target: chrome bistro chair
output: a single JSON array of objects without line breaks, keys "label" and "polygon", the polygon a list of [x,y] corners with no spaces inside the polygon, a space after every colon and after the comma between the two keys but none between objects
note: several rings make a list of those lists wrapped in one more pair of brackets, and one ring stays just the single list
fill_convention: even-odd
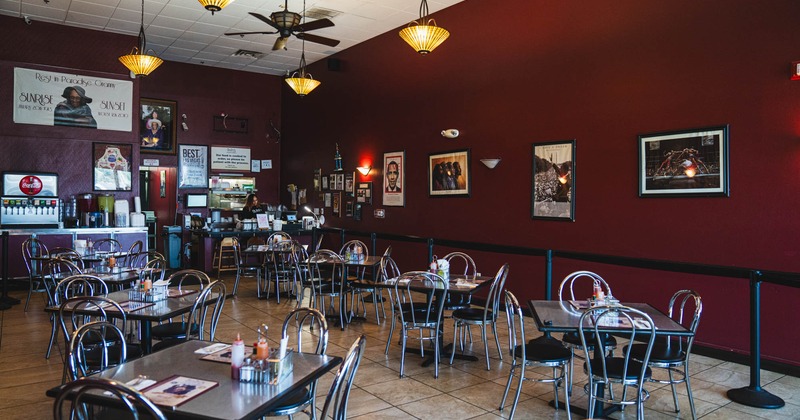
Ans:
[{"label": "chrome bistro chair", "polygon": [[25,240],[22,245],[22,250],[23,260],[26,266],[29,277],[29,288],[24,309],[24,311],[27,311],[32,292],[37,291],[41,292],[43,288],[43,284],[45,280],[43,270],[44,260],[49,254],[47,246],[41,241],[32,237]]},{"label": "chrome bistro chair", "polygon": [[69,383],[63,387],[54,404],[53,411],[53,419],[57,420],[74,419],[82,420],[96,418],[92,411],[93,407],[87,400],[91,400],[97,392],[106,392],[119,400],[119,404],[125,407],[126,412],[130,413],[134,419],[145,418],[159,420],[166,420],[165,416],[157,406],[143,394],[133,388],[119,382],[103,378],[90,377],[77,380]]},{"label": "chrome bistro chair", "polygon": [[334,420],[347,420],[347,407],[351,388],[366,346],[366,336],[362,334],[351,346],[338,369],[326,398],[322,411],[322,419],[332,418]]},{"label": "chrome bistro chair", "polygon": [[[513,358],[506,386],[499,409],[501,412],[504,408],[514,375],[519,375],[519,382],[508,419],[513,419],[518,403],[521,392],[523,381],[527,380],[542,383],[552,383],[556,410],[558,410],[558,388],[563,385],[567,418],[571,420],[571,414],[569,410],[569,397],[566,373],[572,356],[571,351],[555,341],[533,341],[529,343],[526,341],[523,312],[518,300],[511,292],[505,290],[505,300],[506,316],[508,323],[510,354]],[[526,368],[552,368],[551,376],[542,377],[538,375],[526,376]]]},{"label": "chrome bistro chair", "polygon": [[[675,384],[685,383],[688,398],[691,411],[692,419],[697,419],[690,383],[689,366],[690,353],[702,312],[702,303],[700,295],[696,292],[691,290],[680,290],[674,294],[670,300],[668,313],[669,317],[687,328],[692,333],[689,337],[667,336],[662,339],[658,338],[653,346],[648,363],[649,367],[667,371],[668,378],[648,378],[652,382],[671,385],[676,414],[680,412],[679,404]],[[647,346],[643,344],[633,344],[631,351],[631,356],[634,360],[643,361],[645,357]]]},{"label": "chrome bistro chair", "polygon": [[210,341],[214,340],[217,324],[223,308],[226,297],[226,288],[222,281],[218,280],[211,283],[198,293],[194,303],[186,319],[177,322],[173,322],[152,326],[151,335],[154,339],[162,340],[153,346],[153,352],[167,348],[193,338]]},{"label": "chrome bistro chair", "polygon": [[[648,364],[656,333],[655,325],[649,315],[636,309],[623,306],[596,306],[585,310],[579,321],[579,336],[581,340],[585,359],[584,370],[588,376],[588,384],[583,388],[589,400],[587,413],[593,414],[597,403],[620,405],[623,409],[631,404],[637,406],[636,419],[644,418],[644,401],[649,398],[649,393],[644,388],[644,383],[652,377],[652,370]],[[602,332],[614,331],[616,337],[627,345],[621,356],[606,356],[602,350],[604,346]],[[641,359],[636,361],[632,356],[632,346],[635,340],[647,340]],[[601,393],[599,387],[605,387]],[[590,338],[595,342],[590,344]]]}]

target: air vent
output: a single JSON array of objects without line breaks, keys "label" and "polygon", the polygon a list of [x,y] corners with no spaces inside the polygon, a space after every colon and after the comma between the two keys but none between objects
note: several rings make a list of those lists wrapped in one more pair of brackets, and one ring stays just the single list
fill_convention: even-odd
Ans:
[{"label": "air vent", "polygon": [[306,10],[305,14],[306,18],[313,19],[321,19],[326,18],[331,19],[337,16],[343,12],[317,7],[313,7],[307,10]]},{"label": "air vent", "polygon": [[239,57],[245,57],[250,58],[256,60],[262,57],[265,54],[260,52],[240,49],[233,53],[232,56]]}]

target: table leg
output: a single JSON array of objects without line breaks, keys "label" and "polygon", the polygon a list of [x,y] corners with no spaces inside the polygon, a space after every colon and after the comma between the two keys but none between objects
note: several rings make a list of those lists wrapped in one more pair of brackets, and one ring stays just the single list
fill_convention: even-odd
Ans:
[{"label": "table leg", "polygon": [[141,343],[140,343],[144,354],[150,354],[152,351],[151,322],[144,320],[140,321]]}]

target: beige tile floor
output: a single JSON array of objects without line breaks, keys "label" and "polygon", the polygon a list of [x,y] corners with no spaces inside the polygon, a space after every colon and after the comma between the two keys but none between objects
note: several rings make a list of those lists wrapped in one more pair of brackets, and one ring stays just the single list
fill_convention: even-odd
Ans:
[{"label": "beige tile floor", "polygon": [[[328,349],[329,353],[341,356],[360,334],[367,334],[367,348],[353,386],[347,416],[352,419],[486,419],[507,418],[510,409],[498,410],[509,368],[508,360],[501,362],[495,349],[490,350],[492,370],[485,369],[479,335],[472,346],[481,360],[440,365],[440,378],[433,379],[433,367],[421,368],[419,355],[406,355],[406,377],[399,378],[399,347],[394,343],[388,356],[383,353],[389,328],[385,322],[377,326],[369,305],[367,321],[354,322],[344,331],[332,327]],[[0,419],[51,419],[52,400],[45,396],[45,390],[60,383],[63,364],[58,349],[49,360],[44,358],[50,327],[48,317],[43,311],[43,295],[34,295],[28,312],[23,312],[23,304],[2,312],[2,340],[0,344]],[[726,390],[749,385],[748,367],[696,355],[691,364],[694,395],[698,416],[705,419],[800,419],[800,378],[767,371],[762,371],[762,386],[786,401],[786,407],[776,410],[755,409],[732,402],[725,397]],[[294,300],[257,300],[253,279],[243,279],[238,298],[226,300],[216,339],[230,342],[238,332],[248,339],[255,339],[257,326],[266,322],[271,328],[273,340],[285,316],[295,305]],[[541,418],[566,419],[565,411],[556,411],[546,404],[552,397],[552,387],[525,382],[515,417],[520,419]],[[652,396],[646,403],[646,417],[657,419],[691,418],[684,389],[680,389],[682,413],[675,414],[669,388],[649,386]],[[584,376],[576,372],[575,403],[585,405],[586,399],[579,388]],[[325,395],[332,377],[331,373],[320,382],[319,393]],[[614,418],[635,418],[635,411],[629,408],[625,414],[613,414]],[[499,328],[502,345],[507,345],[504,319]],[[532,337],[538,335],[530,320],[525,329]],[[11,292],[12,296],[24,299],[24,292]],[[445,334],[453,334],[449,324]]]}]

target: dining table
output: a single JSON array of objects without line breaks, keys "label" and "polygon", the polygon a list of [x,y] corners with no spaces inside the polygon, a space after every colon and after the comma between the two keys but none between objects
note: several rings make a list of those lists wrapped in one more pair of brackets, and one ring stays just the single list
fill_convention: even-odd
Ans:
[{"label": "dining table", "polygon": [[[529,300],[528,305],[539,331],[548,334],[556,332],[567,333],[572,332],[577,334],[579,330],[579,323],[584,305],[573,303],[569,301],[545,300]],[[652,318],[656,331],[656,336],[691,336],[693,332],[668,316],[668,315],[647,303],[631,302],[622,302],[621,305],[636,309],[645,313]],[[568,406],[563,403],[552,400],[550,406],[562,408],[567,407],[571,412],[585,417],[600,418],[606,418],[611,412],[619,410],[619,406],[606,407],[601,403],[595,404],[595,413],[587,413],[586,409],[572,405]],[[598,332],[611,334],[629,332],[632,328],[619,325],[606,327],[598,326]],[[594,358],[604,357],[603,349],[596,349],[593,355]],[[602,397],[605,388],[601,384],[598,388],[597,395]]]},{"label": "dining table", "polygon": [[[221,343],[197,340],[190,340],[103,371],[91,376],[109,379],[130,385],[145,394],[163,390],[167,384],[179,381],[205,385],[204,391],[194,396],[168,405],[156,403],[168,419],[233,420],[259,419],[265,413],[282,404],[284,398],[303,388],[333,369],[342,362],[341,357],[308,353],[292,352],[292,371],[275,384],[240,382],[232,377],[230,364],[215,358],[206,357],[209,351],[220,347]],[[117,407],[112,397],[98,393],[90,402],[95,405]],[[56,398],[61,394],[62,385],[45,391],[48,397]],[[180,392],[175,391],[176,396],[180,397]],[[162,392],[170,392],[169,387]]]},{"label": "dining table", "polygon": [[[346,279],[349,282],[365,282],[364,273],[370,268],[372,275],[372,279],[377,278],[377,270],[380,265],[382,256],[366,256],[362,258],[346,259],[342,262],[344,262],[345,271],[342,278]],[[356,316],[351,307],[348,311],[346,299],[339,298],[339,309],[347,324],[354,320],[365,320],[365,318]],[[314,259],[312,257],[301,262],[302,265],[311,264],[317,264],[321,267],[327,266],[330,267],[339,262],[322,258]],[[350,277],[349,273],[352,268],[358,275]],[[338,316],[329,315],[330,318],[338,321]],[[340,325],[341,329],[344,330],[344,325]]]},{"label": "dining table", "polygon": [[[105,297],[120,304],[127,320],[139,322],[140,339],[142,350],[146,355],[152,352],[152,341],[151,328],[153,322],[163,322],[190,312],[195,302],[198,290],[194,289],[182,289],[169,287],[167,291],[167,298],[156,302],[139,302],[131,299],[131,288],[110,293]],[[58,313],[61,306],[47,306],[44,311]],[[206,302],[207,305],[213,304],[218,294],[212,294]],[[106,311],[107,316],[114,317],[117,312],[113,311]],[[97,314],[99,311],[85,310],[88,315]],[[65,308],[69,313],[71,308]]]}]

